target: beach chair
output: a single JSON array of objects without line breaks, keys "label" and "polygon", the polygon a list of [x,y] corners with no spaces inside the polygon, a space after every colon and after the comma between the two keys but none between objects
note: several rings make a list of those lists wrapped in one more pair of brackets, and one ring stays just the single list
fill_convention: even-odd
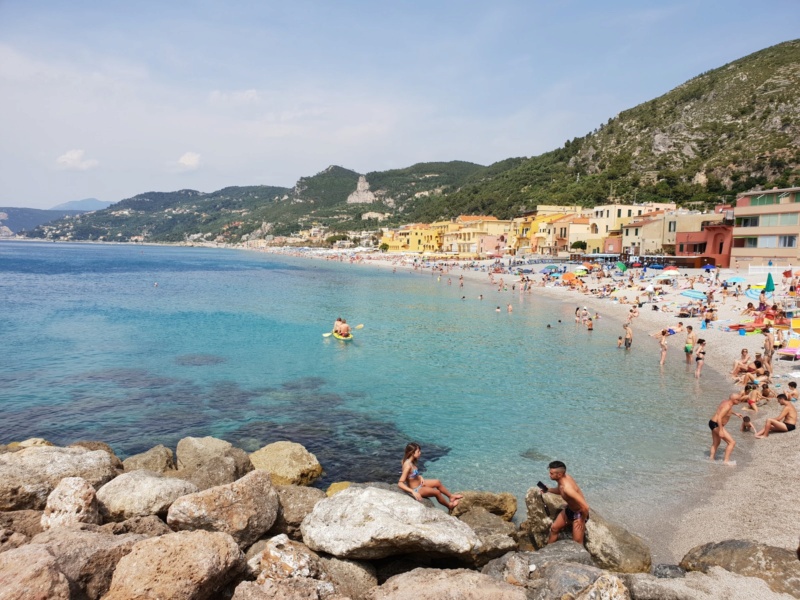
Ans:
[{"label": "beach chair", "polygon": [[782,358],[791,358],[793,362],[797,360],[800,353],[800,338],[792,338],[788,340],[787,346],[776,351],[777,355]]}]

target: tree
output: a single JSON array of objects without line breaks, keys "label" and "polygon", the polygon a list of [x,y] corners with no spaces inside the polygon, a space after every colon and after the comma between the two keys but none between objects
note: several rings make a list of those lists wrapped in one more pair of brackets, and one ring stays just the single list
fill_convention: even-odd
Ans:
[{"label": "tree", "polygon": [[576,241],[571,244],[571,248],[573,249],[577,249],[586,250],[588,244],[584,241]]},{"label": "tree", "polygon": [[326,238],[325,242],[326,244],[331,246],[338,241],[344,240],[348,240],[348,236],[341,234],[337,234]]},{"label": "tree", "polygon": [[380,243],[379,250],[382,252],[387,252],[389,248],[389,245],[386,243],[382,243],[381,245]]}]

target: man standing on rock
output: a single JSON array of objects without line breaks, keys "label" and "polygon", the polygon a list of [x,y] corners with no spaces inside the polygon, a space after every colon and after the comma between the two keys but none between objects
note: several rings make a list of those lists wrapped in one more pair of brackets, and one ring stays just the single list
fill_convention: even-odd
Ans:
[{"label": "man standing on rock", "polygon": [[572,536],[574,541],[582,545],[584,541],[586,523],[589,518],[589,507],[580,488],[572,477],[566,474],[566,465],[560,461],[554,461],[549,464],[549,478],[557,483],[557,488],[547,488],[547,492],[559,495],[565,500],[567,505],[557,516],[551,527],[547,544],[557,541],[559,532],[567,526],[572,524]]}]

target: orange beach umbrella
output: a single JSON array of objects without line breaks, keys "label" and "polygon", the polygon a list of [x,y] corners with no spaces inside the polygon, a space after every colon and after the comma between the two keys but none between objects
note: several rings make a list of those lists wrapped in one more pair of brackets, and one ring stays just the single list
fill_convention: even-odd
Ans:
[{"label": "orange beach umbrella", "polygon": [[565,281],[570,281],[575,279],[578,277],[574,274],[576,273],[569,272],[564,274],[563,273],[562,280]]}]

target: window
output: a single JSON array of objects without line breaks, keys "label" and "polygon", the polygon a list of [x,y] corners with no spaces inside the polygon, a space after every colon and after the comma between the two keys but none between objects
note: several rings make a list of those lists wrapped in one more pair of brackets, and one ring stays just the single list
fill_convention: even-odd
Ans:
[{"label": "window", "polygon": [[637,228],[636,227],[634,235],[637,236],[639,235],[639,229]]},{"label": "window", "polygon": [[784,213],[779,215],[779,225],[783,226],[790,225],[798,225],[798,213]]},{"label": "window", "polygon": [[677,222],[675,221],[670,221],[668,224],[668,232],[676,232],[676,228]]},{"label": "window", "polygon": [[622,209],[618,209],[617,212],[617,217],[620,218],[621,216]]},{"label": "window", "polygon": [[632,215],[632,210],[630,209],[628,209],[627,214],[628,217],[631,217]]},{"label": "window", "polygon": [[778,240],[776,236],[760,236],[756,239],[758,239],[758,248],[776,248]]},{"label": "window", "polygon": [[679,252],[683,252],[684,250],[684,244],[680,243],[682,244],[679,244]]},{"label": "window", "polygon": [[765,227],[769,227],[778,225],[779,215],[775,214],[769,215],[762,215],[759,219],[759,226]]},{"label": "window", "polygon": [[755,227],[759,226],[759,219],[758,215],[753,217],[742,217],[736,218],[735,223],[735,227]]},{"label": "window", "polygon": [[630,232],[630,230],[626,228],[625,231],[625,235],[626,237],[629,236]]},{"label": "window", "polygon": [[608,218],[610,214],[610,211],[608,210],[606,210],[606,218]]},{"label": "window", "polygon": [[778,243],[778,247],[783,248],[793,248],[797,247],[797,235],[786,235],[784,236],[779,236]]},{"label": "window", "polygon": [[641,216],[642,214],[642,210],[638,210],[638,216]]},{"label": "window", "polygon": [[758,237],[736,237],[733,241],[733,248],[757,248]]}]

